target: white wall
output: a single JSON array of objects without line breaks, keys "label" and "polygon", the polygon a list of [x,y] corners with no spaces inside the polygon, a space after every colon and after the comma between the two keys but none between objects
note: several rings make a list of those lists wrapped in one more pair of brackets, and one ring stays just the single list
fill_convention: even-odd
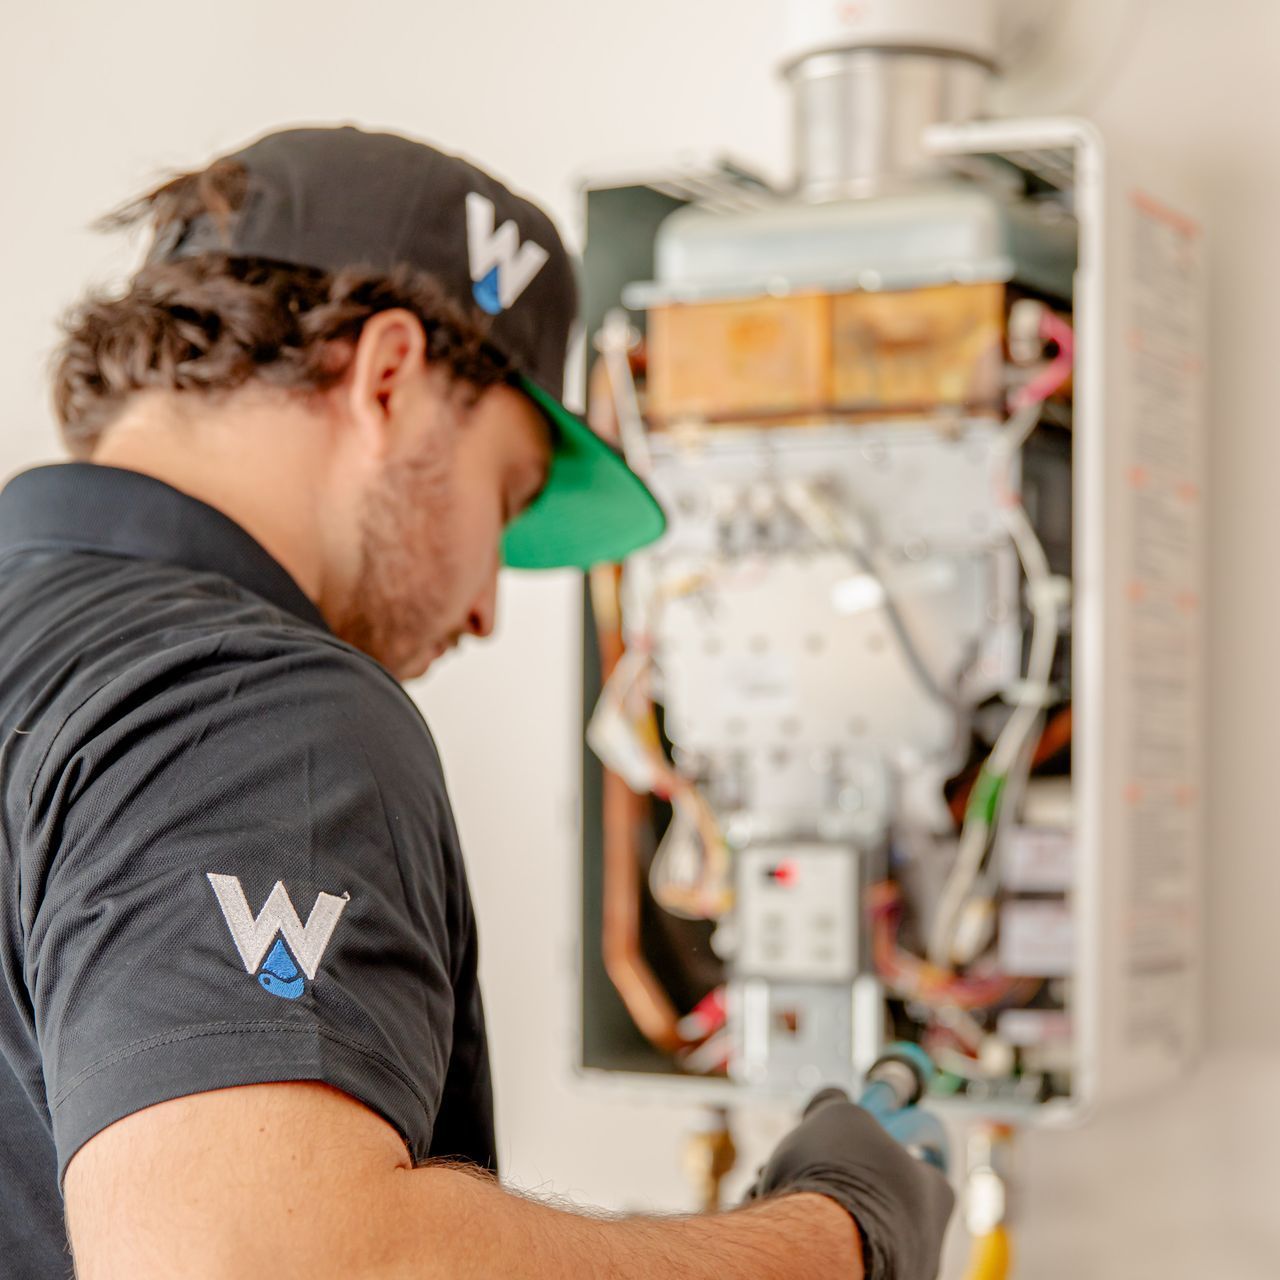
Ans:
[{"label": "white wall", "polygon": [[[469,153],[539,198],[576,234],[571,177],[598,160],[719,148],[784,170],[784,99],[771,74],[776,6],[761,0],[584,0],[339,3],[335,0],[228,0],[199,12],[149,0],[116,6],[67,0],[5,11],[0,28],[6,73],[0,81],[0,388],[0,471],[57,455],[40,379],[59,310],[87,283],[123,270],[128,255],[84,230],[91,218],[143,186],[164,166],[193,164],[272,125],[346,119],[418,133]],[[1213,238],[1212,695],[1211,1058],[1195,1081],[1079,1133],[1028,1140],[1021,1189],[1023,1274],[1051,1279],[1274,1275],[1280,1247],[1275,1206],[1280,1180],[1267,1154],[1280,1146],[1280,1003],[1273,994],[1274,962],[1265,951],[1280,893],[1269,806],[1277,703],[1274,549],[1280,546],[1280,505],[1272,498],[1280,464],[1274,374],[1280,256],[1272,246],[1280,212],[1280,10],[1269,0],[1158,0],[1095,114],[1184,161],[1205,177]],[[448,767],[481,915],[504,1159],[514,1181],[613,1206],[684,1206],[678,1147],[687,1113],[586,1092],[568,1077],[576,769],[576,587],[566,575],[507,582],[497,640],[444,666],[421,691]],[[757,1146],[781,1121],[758,1123]]]}]

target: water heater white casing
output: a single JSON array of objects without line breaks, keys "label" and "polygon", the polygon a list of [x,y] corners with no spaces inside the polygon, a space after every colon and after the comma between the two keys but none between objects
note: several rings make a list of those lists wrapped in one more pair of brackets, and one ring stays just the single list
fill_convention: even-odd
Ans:
[{"label": "water heater white casing", "polygon": [[997,0],[790,0],[781,63],[785,69],[811,54],[861,48],[916,50],[956,54],[995,64],[998,51]]},{"label": "water heater white casing", "polygon": [[1182,1071],[1200,1048],[1203,1020],[1203,883],[1205,832],[1205,527],[1203,481],[1206,456],[1206,248],[1194,194],[1176,174],[1152,169],[1148,154],[1077,119],[1042,119],[941,126],[930,132],[934,150],[957,155],[996,155],[1034,166],[1072,187],[1079,230],[1079,261],[1074,299],[1075,351],[1073,808],[1076,837],[1075,1083],[1071,1105],[1042,1110],[1077,1120],[1102,1103],[1143,1094]]}]

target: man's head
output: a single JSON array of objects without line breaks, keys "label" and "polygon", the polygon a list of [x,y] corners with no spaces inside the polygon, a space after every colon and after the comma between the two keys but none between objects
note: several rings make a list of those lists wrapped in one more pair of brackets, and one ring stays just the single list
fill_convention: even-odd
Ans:
[{"label": "man's head", "polygon": [[181,175],[112,217],[110,226],[149,222],[154,237],[147,260],[122,294],[91,296],[70,318],[53,380],[55,405],[66,443],[75,457],[147,471],[227,511],[285,564],[337,632],[404,678],[418,673],[460,636],[492,630],[498,566],[549,567],[617,558],[661,532],[662,513],[620,459],[559,405],[564,355],[574,308],[573,271],[547,216],[466,162],[396,136],[327,128],[275,134],[196,173]]}]

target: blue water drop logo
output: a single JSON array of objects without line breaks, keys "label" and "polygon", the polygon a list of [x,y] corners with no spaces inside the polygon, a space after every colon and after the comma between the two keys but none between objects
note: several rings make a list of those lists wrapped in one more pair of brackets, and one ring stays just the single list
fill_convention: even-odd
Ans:
[{"label": "blue water drop logo", "polygon": [[499,269],[496,264],[482,279],[473,284],[473,295],[482,309],[490,315],[499,315],[504,309],[500,300],[499,289]]},{"label": "blue water drop logo", "polygon": [[257,976],[260,984],[268,993],[286,999],[295,999],[303,993],[305,980],[281,939],[277,938]]}]

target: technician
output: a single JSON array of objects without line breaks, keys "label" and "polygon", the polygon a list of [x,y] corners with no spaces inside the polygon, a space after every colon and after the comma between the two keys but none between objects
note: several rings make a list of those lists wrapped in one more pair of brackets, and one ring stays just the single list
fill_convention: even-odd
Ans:
[{"label": "technician", "polygon": [[153,191],[114,219],[150,225],[148,258],[123,290],[88,297],[69,319],[54,371],[54,405],[73,461],[19,474],[0,495],[0,843],[5,891],[0,939],[0,1272],[11,1280],[67,1276],[70,1244],[81,1280],[499,1277],[933,1277],[952,1200],[944,1181],[843,1099],[813,1108],[762,1169],[751,1206],[715,1217],[658,1219],[582,1217],[505,1191],[498,1181],[475,924],[440,762],[424,722],[401,686],[462,637],[493,631],[498,566],[580,566],[621,557],[663,531],[662,511],[621,459],[558,402],[576,297],[570,261],[547,215],[465,161],[398,136],[341,128],[280,132]]}]

